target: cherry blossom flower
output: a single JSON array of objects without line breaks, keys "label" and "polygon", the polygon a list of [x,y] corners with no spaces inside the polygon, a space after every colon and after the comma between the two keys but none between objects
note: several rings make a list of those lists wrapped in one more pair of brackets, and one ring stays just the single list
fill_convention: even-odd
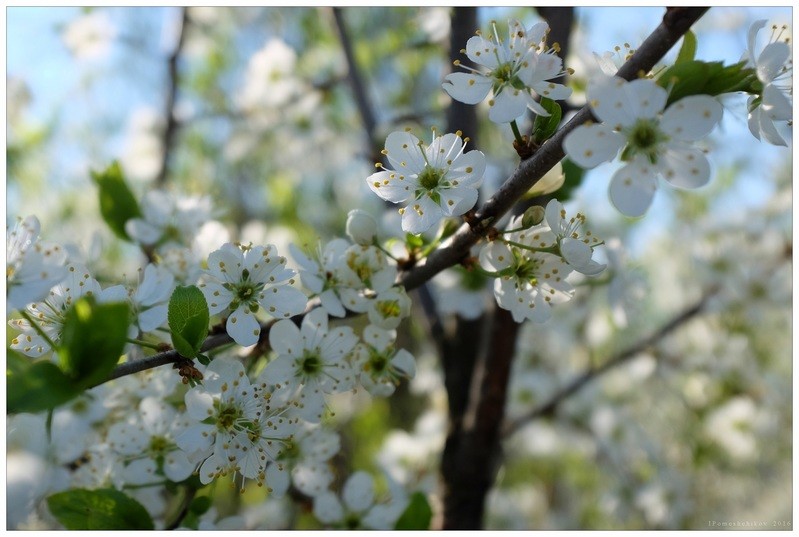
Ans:
[{"label": "cherry blossom flower", "polygon": [[548,116],[546,109],[536,101],[535,95],[557,100],[566,99],[571,93],[571,89],[549,81],[565,74],[561,60],[556,54],[558,46],[545,50],[545,38],[549,30],[548,25],[542,22],[534,25],[526,31],[519,21],[509,20],[509,40],[505,41],[500,38],[494,23],[494,34],[486,38],[479,34],[469,39],[464,52],[470,60],[485,70],[464,67],[456,60],[455,65],[468,69],[469,73],[454,73],[447,76],[443,88],[452,98],[467,104],[476,104],[484,100],[491,91],[493,96],[489,101],[489,118],[496,123],[506,123],[516,120],[529,108],[539,115]]},{"label": "cherry blossom flower", "polygon": [[755,50],[757,34],[766,24],[767,20],[757,20],[749,29],[747,50],[745,58],[750,66],[754,68],[758,79],[764,86],[761,96],[751,96],[747,102],[749,111],[748,126],[753,135],[758,139],[762,138],[775,145],[787,146],[786,141],[775,126],[775,122],[791,121],[792,117],[792,104],[790,96],[792,96],[792,70],[791,49],[786,38],[784,42],[779,40],[788,26],[783,26],[778,33],[776,24],[772,26],[772,36],[769,43],[758,54]]},{"label": "cherry blossom flower", "polygon": [[[479,259],[482,267],[486,270],[493,271],[499,274],[494,285],[494,294],[499,306],[511,312],[515,321],[520,323],[526,318],[539,323],[549,320],[552,305],[570,300],[572,295],[572,286],[565,280],[573,269],[562,257],[550,253],[534,250],[551,248],[554,241],[551,230],[523,229],[510,234],[507,240],[516,245],[509,245],[497,240],[491,242],[480,251]],[[520,227],[521,217],[512,218],[508,228],[515,229]]]},{"label": "cherry blossom flower", "polygon": [[292,394],[291,398],[299,401],[299,416],[311,422],[318,423],[325,411],[324,394],[345,392],[353,387],[354,379],[347,357],[358,341],[351,327],[343,326],[329,329],[327,313],[321,309],[315,309],[304,316],[300,329],[290,320],[279,321],[270,329],[269,342],[279,356],[267,365],[259,377],[259,382],[276,386],[278,390]]},{"label": "cherry blossom flower", "polygon": [[34,302],[44,299],[51,288],[63,280],[67,273],[64,263],[66,259],[66,253],[60,246],[39,241],[40,224],[37,218],[32,215],[18,221],[12,229],[7,229],[7,254],[6,258],[7,272],[7,309],[22,309]]},{"label": "cherry blossom flower", "polygon": [[267,465],[269,461],[275,461],[292,435],[297,423],[297,418],[290,415],[285,406],[270,404],[270,395],[258,386],[252,386],[240,362],[218,357],[206,369],[203,384],[189,390],[185,395],[186,411],[193,423],[176,438],[177,445],[186,452],[190,460],[202,462],[199,471],[200,480],[204,485],[216,478],[237,473],[261,483],[282,482],[289,479],[281,465]]},{"label": "cherry blossom flower", "polygon": [[385,330],[369,324],[364,330],[363,337],[364,342],[357,347],[355,354],[354,361],[359,372],[359,381],[372,395],[386,397],[392,395],[401,379],[410,379],[415,375],[416,369],[415,359],[406,349],[395,349],[396,330]]},{"label": "cherry blossom flower", "polygon": [[344,317],[346,313],[345,308],[342,302],[341,291],[343,285],[338,275],[338,269],[344,261],[346,250],[351,246],[345,239],[334,239],[325,245],[323,249],[320,245],[314,252],[305,253],[291,243],[289,247],[292,256],[300,267],[299,272],[302,284],[314,294],[318,296],[322,306],[329,314],[338,317]]},{"label": "cherry blossom flower", "polygon": [[174,276],[164,267],[148,264],[145,268],[142,282],[131,296],[131,304],[138,328],[143,332],[150,332],[161,326],[167,319],[168,303],[175,286],[174,281]]},{"label": "cherry blossom flower", "polygon": [[125,225],[125,230],[132,239],[141,244],[161,248],[168,246],[189,246],[201,227],[210,219],[211,211],[211,200],[208,196],[180,197],[164,191],[153,190],[146,193],[141,202],[142,217],[128,220]]},{"label": "cherry blossom flower", "polygon": [[395,170],[384,169],[367,177],[367,183],[372,191],[383,199],[395,203],[409,203],[400,210],[403,231],[418,234],[429,229],[445,217],[462,215],[475,205],[485,169],[485,157],[480,151],[474,150],[464,153],[465,144],[460,131],[435,137],[432,143],[427,147],[411,133],[396,131],[387,136],[384,153]]},{"label": "cherry blossom flower", "polygon": [[567,220],[565,210],[560,202],[554,199],[547,204],[545,212],[547,223],[555,236],[560,254],[573,269],[586,275],[591,276],[597,275],[605,269],[606,265],[598,263],[592,259],[593,248],[601,242],[589,231],[582,235],[579,230],[585,223],[585,217],[581,212]]},{"label": "cherry blossom flower", "polygon": [[140,402],[139,411],[126,421],[114,424],[109,429],[107,439],[109,446],[129,461],[124,470],[123,475],[126,483],[140,485],[159,481],[158,474],[162,474],[172,481],[177,482],[187,479],[195,469],[195,465],[190,462],[186,453],[178,449],[175,439],[191,422],[163,400],[148,396]]},{"label": "cherry blossom flower", "polygon": [[406,497],[399,495],[387,503],[375,503],[374,479],[365,472],[359,471],[351,475],[346,482],[341,494],[341,499],[333,492],[327,491],[315,497],[314,502],[313,512],[317,519],[324,523],[350,530],[360,528],[385,530],[392,529],[407,505],[408,501]]},{"label": "cherry blossom flower", "polygon": [[199,285],[206,298],[211,315],[227,310],[231,311],[226,323],[226,330],[239,345],[248,346],[257,343],[261,328],[255,315],[261,308],[272,317],[287,318],[302,312],[306,304],[306,296],[300,291],[292,287],[294,271],[285,267],[286,259],[278,255],[274,246],[241,247],[228,243],[209,255],[207,274],[210,280]]},{"label": "cherry blossom flower", "polygon": [[410,315],[411,301],[403,287],[393,287],[378,294],[375,299],[370,302],[368,313],[369,321],[373,324],[387,330],[391,330],[397,328],[402,320]]},{"label": "cherry blossom flower", "polygon": [[642,216],[650,206],[657,187],[657,179],[660,175],[672,186],[691,189],[705,185],[710,179],[710,165],[703,152],[692,144],[707,135],[721,119],[722,107],[716,99],[706,95],[692,95],[679,100],[664,110],[668,93],[651,79],[638,79],[631,82],[615,77],[602,77],[589,86],[588,96],[593,112],[604,123],[579,126],[565,137],[564,148],[570,159],[583,168],[592,168],[603,162],[611,161],[622,148],[621,160],[627,163],[612,176],[609,193],[615,207],[626,216],[635,217]]},{"label": "cherry blossom flower", "polygon": [[[56,344],[60,341],[67,313],[75,301],[84,296],[93,296],[101,303],[127,301],[127,291],[123,286],[118,285],[103,289],[84,266],[77,264],[69,264],[66,268],[67,275],[61,283],[51,289],[49,295],[44,301],[31,304],[27,307],[27,311],[45,334]],[[26,319],[12,319],[8,324],[22,333],[12,339],[11,348],[17,350],[30,357],[39,357],[51,350],[50,345]]]}]

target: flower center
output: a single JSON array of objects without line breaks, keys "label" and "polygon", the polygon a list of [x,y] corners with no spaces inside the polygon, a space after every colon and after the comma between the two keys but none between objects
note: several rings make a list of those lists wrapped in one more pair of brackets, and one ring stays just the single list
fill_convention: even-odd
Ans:
[{"label": "flower center", "polygon": [[170,445],[169,441],[165,438],[160,436],[152,436],[151,439],[148,450],[152,453],[157,455],[161,455],[165,453]]},{"label": "flower center", "polygon": [[374,351],[372,351],[365,369],[368,371],[372,371],[378,374],[383,372],[386,368],[388,364],[388,359],[385,354]]},{"label": "flower center", "polygon": [[322,365],[322,361],[318,354],[314,353],[306,353],[303,358],[301,365],[301,369],[303,373],[307,376],[313,376],[317,374],[321,371]]},{"label": "flower center", "polygon": [[426,165],[425,169],[419,174],[418,179],[420,186],[421,186],[429,191],[438,187],[444,176],[443,170],[438,170]]},{"label": "flower center", "polygon": [[397,317],[401,316],[401,308],[398,300],[384,300],[377,302],[376,308],[382,317],[386,318],[390,318]]},{"label": "flower center", "polygon": [[233,404],[223,404],[219,409],[216,422],[217,424],[217,428],[222,431],[227,431],[231,430],[240,418],[243,417],[241,410]]},{"label": "flower center", "polygon": [[659,129],[659,122],[655,119],[638,119],[635,124],[625,131],[629,146],[622,152],[622,160],[631,160],[636,154],[641,154],[647,157],[652,164],[657,163],[658,153],[658,149],[662,143],[668,140],[668,136]]},{"label": "flower center", "polygon": [[537,273],[540,262],[537,260],[524,257],[518,257],[515,274],[517,278],[523,281],[529,282],[534,287],[538,285]]}]

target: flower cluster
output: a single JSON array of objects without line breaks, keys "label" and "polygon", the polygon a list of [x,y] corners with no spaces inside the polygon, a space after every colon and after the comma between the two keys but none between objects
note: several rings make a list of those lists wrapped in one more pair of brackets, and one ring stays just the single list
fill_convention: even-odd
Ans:
[{"label": "flower cluster", "polygon": [[467,104],[476,104],[483,101],[491,92],[489,119],[497,123],[508,123],[522,116],[528,108],[543,116],[550,116],[545,108],[535,100],[536,95],[555,100],[565,99],[571,95],[571,89],[550,81],[565,74],[561,60],[556,54],[559,50],[558,44],[546,49],[546,37],[549,31],[548,25],[542,22],[534,25],[526,31],[519,21],[511,20],[509,24],[509,40],[505,41],[499,37],[495,22],[493,33],[486,38],[479,33],[468,40],[466,47],[463,51],[471,61],[484,69],[465,68],[458,60],[455,64],[466,69],[469,73],[454,73],[447,76],[443,88],[454,99]]},{"label": "flower cluster", "polygon": [[479,257],[481,267],[495,277],[494,294],[499,306],[511,312],[515,321],[520,322],[526,319],[541,323],[547,321],[551,315],[551,306],[570,300],[573,294],[573,286],[566,279],[574,271],[589,275],[597,275],[606,267],[592,259],[594,247],[602,243],[589,232],[580,233],[585,217],[580,214],[567,220],[561,204],[556,200],[551,200],[546,209],[546,224],[528,225],[523,216],[512,218],[507,230],[481,250]]},{"label": "flower cluster", "polygon": [[755,49],[757,35],[766,24],[766,20],[758,20],[749,28],[747,51],[745,55],[747,62],[755,71],[758,79],[763,86],[761,96],[751,96],[747,103],[749,111],[748,125],[750,130],[755,137],[776,145],[787,146],[786,141],[775,126],[776,122],[789,122],[792,118],[792,70],[791,49],[788,38],[781,42],[780,38],[787,29],[787,25],[779,29],[773,24],[771,42],[758,54]]},{"label": "flower cluster", "polygon": [[60,246],[39,241],[40,225],[38,220],[34,215],[26,218],[19,220],[12,230],[7,229],[7,252],[6,261],[7,309],[21,309],[32,302],[43,299],[51,288],[63,280],[67,273],[63,266],[67,256]]}]

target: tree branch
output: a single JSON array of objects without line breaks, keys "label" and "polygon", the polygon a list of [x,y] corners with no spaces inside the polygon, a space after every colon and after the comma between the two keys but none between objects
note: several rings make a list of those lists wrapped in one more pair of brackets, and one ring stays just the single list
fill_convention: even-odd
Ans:
[{"label": "tree branch", "polygon": [[[562,144],[565,137],[574,129],[589,120],[595,120],[589,106],[585,106],[532,156],[522,161],[514,172],[505,182],[496,194],[478,210],[472,224],[464,224],[446,246],[435,251],[421,264],[401,274],[400,282],[408,289],[413,289],[442,270],[462,261],[472,246],[485,235],[489,228],[508,212],[515,202],[525,193],[548,171],[565,156]],[[708,8],[668,8],[662,23],[642,44],[629,60],[620,69],[616,76],[629,80],[637,77],[639,72],[648,72],[701,16],[706,12]]]},{"label": "tree branch", "polygon": [[[564,156],[562,141],[568,133],[592,117],[590,107],[584,107],[531,157],[523,161],[492,198],[487,201],[477,212],[472,226],[464,224],[447,245],[434,251],[422,264],[402,273],[398,283],[409,291],[423,284],[444,269],[460,262],[468,255],[470,248],[480,240],[493,223],[503,216],[523,194]],[[708,8],[668,8],[663,21],[618,72],[618,76],[630,80],[640,71],[648,72],[696,21],[706,12]],[[174,363],[182,359],[174,350],[118,366],[109,376],[109,380],[169,363]],[[203,352],[231,342],[231,338],[226,334],[217,334],[209,337],[202,346]],[[266,337],[273,320],[262,324],[261,338]],[[309,304],[306,313],[318,305]]]},{"label": "tree branch", "polygon": [[720,289],[712,288],[699,301],[676,316],[651,335],[637,342],[614,356],[598,367],[589,369],[574,379],[554,395],[547,401],[526,414],[506,424],[501,432],[504,437],[510,436],[531,421],[542,417],[553,416],[560,404],[591,382],[610,370],[624,363],[655,344],[699,314],[707,303]]},{"label": "tree branch", "polygon": [[187,7],[182,7],[181,12],[181,20],[177,43],[174,50],[168,59],[168,87],[165,108],[166,125],[163,137],[163,147],[161,163],[156,179],[156,184],[162,187],[166,180],[170,160],[173,151],[176,134],[179,126],[174,111],[179,82],[178,61],[182,51],[189,20]]},{"label": "tree branch", "polygon": [[348,67],[348,79],[355,98],[355,102],[363,123],[364,129],[367,134],[374,162],[381,161],[380,144],[374,139],[377,125],[372,104],[356,62],[351,40],[347,31],[343,17],[342,9],[334,6],[332,9],[339,37],[346,59]]}]

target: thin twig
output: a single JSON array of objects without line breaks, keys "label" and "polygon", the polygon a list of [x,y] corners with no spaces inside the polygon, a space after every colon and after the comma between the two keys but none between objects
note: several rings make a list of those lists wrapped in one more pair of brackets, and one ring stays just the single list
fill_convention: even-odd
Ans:
[{"label": "thin twig", "polygon": [[353,91],[357,108],[362,119],[364,128],[368,136],[373,155],[374,162],[380,161],[380,146],[376,145],[374,137],[377,123],[375,118],[373,106],[370,99],[357,64],[351,41],[343,17],[342,9],[337,6],[332,9],[338,33],[348,66],[348,79]]},{"label": "thin twig", "polygon": [[166,180],[170,158],[173,152],[176,133],[179,127],[174,111],[179,82],[178,63],[182,51],[189,20],[187,7],[182,7],[181,12],[181,20],[177,43],[167,62],[168,72],[168,84],[165,108],[166,125],[163,138],[162,156],[159,171],[156,177],[156,184],[162,187]]},{"label": "thin twig", "polygon": [[547,401],[526,414],[506,424],[502,432],[503,437],[510,436],[531,421],[539,418],[553,415],[561,403],[583,388],[587,384],[612,369],[628,361],[647,349],[655,345],[664,338],[699,314],[710,299],[718,292],[720,288],[714,288],[709,291],[697,302],[677,315],[655,332],[620,352],[597,367],[589,369],[578,376],[561,389]]}]

